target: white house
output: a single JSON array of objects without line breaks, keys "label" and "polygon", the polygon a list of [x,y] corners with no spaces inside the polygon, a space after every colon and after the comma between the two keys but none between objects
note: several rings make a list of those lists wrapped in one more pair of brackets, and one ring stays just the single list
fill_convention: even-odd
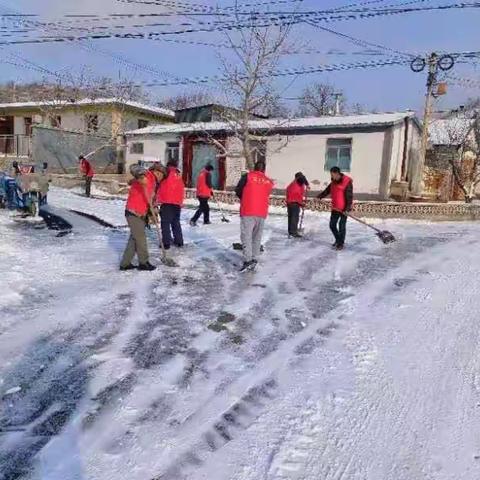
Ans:
[{"label": "white house", "polygon": [[[264,146],[258,150],[265,157],[268,175],[274,179],[278,189],[284,189],[292,180],[295,172],[301,171],[307,176],[314,190],[321,190],[329,181],[329,169],[336,165],[354,178],[356,197],[387,199],[400,184],[414,191],[422,184],[422,172],[417,171],[421,128],[418,121],[412,112],[313,118],[251,120],[250,127]],[[215,165],[214,186],[219,189],[234,187],[245,168],[245,162],[239,153],[238,142],[229,123],[212,121],[203,123],[184,123],[169,125],[158,125],[127,132],[127,146],[126,161],[127,165],[143,161],[159,161],[164,163],[171,159],[179,159],[187,186],[194,186],[199,170],[208,162]],[[219,143],[225,146],[222,150],[217,147]]]}]

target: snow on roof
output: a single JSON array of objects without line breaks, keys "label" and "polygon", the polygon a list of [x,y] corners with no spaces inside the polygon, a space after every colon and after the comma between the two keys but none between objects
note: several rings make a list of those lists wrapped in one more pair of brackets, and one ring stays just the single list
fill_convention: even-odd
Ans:
[{"label": "snow on roof", "polygon": [[465,117],[451,117],[453,118],[439,119],[432,121],[429,127],[429,139],[431,144],[436,145],[459,145],[464,141],[470,130],[473,120]]},{"label": "snow on roof", "polygon": [[159,115],[172,118],[176,117],[173,111],[165,108],[149,105],[134,101],[126,100],[119,98],[104,98],[88,99],[88,98],[70,102],[57,100],[49,101],[16,102],[8,103],[0,103],[0,109],[17,109],[34,108],[54,106],[62,107],[75,106],[109,105],[117,104],[129,107],[133,109],[140,110],[150,114]]},{"label": "snow on roof", "polygon": [[[414,118],[414,112],[397,112],[391,113],[338,116],[319,117],[284,119],[263,119],[250,121],[250,128],[253,130],[277,130],[300,129],[335,128],[379,126],[393,125],[402,121],[406,118]],[[156,125],[140,129],[127,132],[127,135],[142,135],[159,134],[199,132],[232,131],[234,128],[230,122],[199,122],[197,123],[184,123],[165,125]]]}]

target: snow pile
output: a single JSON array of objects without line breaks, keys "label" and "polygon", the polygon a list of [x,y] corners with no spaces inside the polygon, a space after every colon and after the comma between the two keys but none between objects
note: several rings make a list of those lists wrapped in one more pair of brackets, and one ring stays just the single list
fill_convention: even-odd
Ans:
[{"label": "snow pile", "polygon": [[[194,480],[313,480],[356,479],[409,480],[415,479],[462,480],[480,479],[478,393],[480,389],[477,314],[480,307],[477,245],[480,226],[474,223],[434,224],[392,222],[389,226],[399,241],[386,247],[363,226],[349,222],[347,249],[339,254],[331,251],[327,215],[306,215],[306,237],[302,240],[287,239],[285,216],[270,216],[265,230],[265,251],[256,274],[238,275],[241,255],[230,247],[239,239],[239,216],[231,215],[231,223],[222,223],[218,211],[212,214],[213,225],[190,228],[187,224],[191,211],[183,212],[186,248],[172,252],[181,267],[151,272],[118,272],[118,264],[129,231],[107,229],[67,211],[73,208],[122,226],[124,202],[116,200],[88,199],[56,188],[48,200],[73,225],[72,234],[58,239],[49,231],[26,230],[0,219],[2,277],[14,292],[21,285],[25,291],[13,308],[0,308],[0,471],[9,478],[119,480],[171,479]],[[159,264],[160,253],[152,231],[149,235],[152,263]]]}]

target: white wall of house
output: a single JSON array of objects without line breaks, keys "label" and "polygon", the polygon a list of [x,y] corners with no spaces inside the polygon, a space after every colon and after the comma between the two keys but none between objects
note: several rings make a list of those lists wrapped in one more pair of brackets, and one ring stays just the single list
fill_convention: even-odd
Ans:
[{"label": "white wall of house", "polygon": [[[181,141],[180,137],[175,135],[161,136],[156,136],[152,135],[146,136],[134,135],[127,138],[126,166],[128,169],[130,165],[138,163],[138,161],[158,161],[164,164],[166,163],[165,159],[165,155],[168,142],[179,142]],[[143,144],[143,153],[134,153],[134,148],[131,144]],[[180,160],[180,167],[182,162]]]},{"label": "white wall of house", "polygon": [[353,177],[356,192],[366,194],[379,194],[380,175],[382,163],[384,138],[384,132],[375,132],[363,133],[347,132],[340,134],[321,134],[317,133],[294,136],[289,137],[287,145],[279,151],[275,151],[286,139],[274,138],[268,142],[267,159],[267,173],[275,180],[276,188],[285,188],[293,179],[295,172],[302,171],[310,181],[313,190],[322,190],[330,181],[330,173],[325,168],[327,139],[334,138],[352,138],[351,171],[345,173]]}]

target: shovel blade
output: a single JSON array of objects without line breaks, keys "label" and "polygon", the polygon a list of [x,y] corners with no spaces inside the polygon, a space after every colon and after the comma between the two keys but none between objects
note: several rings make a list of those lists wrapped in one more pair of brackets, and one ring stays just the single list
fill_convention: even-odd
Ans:
[{"label": "shovel blade", "polygon": [[380,231],[382,232],[378,232],[377,235],[381,240],[384,244],[387,244],[395,242],[396,240],[392,233],[388,231]]},{"label": "shovel blade", "polygon": [[163,264],[168,267],[178,267],[178,265],[173,259],[166,257],[162,257],[161,261],[162,263]]}]

